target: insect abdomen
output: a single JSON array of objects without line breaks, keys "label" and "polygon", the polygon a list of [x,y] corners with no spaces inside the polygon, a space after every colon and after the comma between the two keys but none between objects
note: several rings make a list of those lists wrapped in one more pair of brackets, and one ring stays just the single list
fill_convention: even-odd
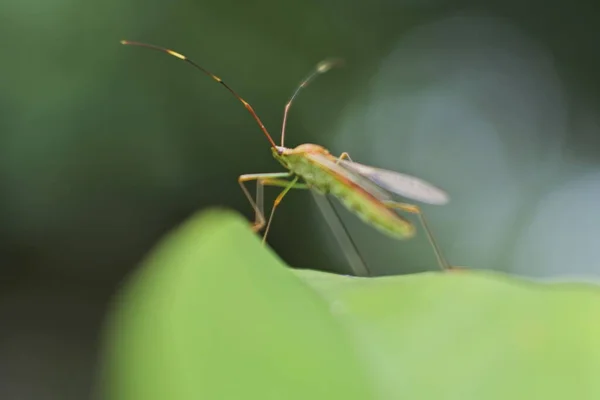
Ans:
[{"label": "insect abdomen", "polygon": [[365,222],[373,226],[382,232],[390,236],[400,239],[407,239],[414,236],[415,230],[413,225],[388,208],[382,203],[360,188],[354,188],[348,187],[341,182],[332,184],[329,192],[340,200],[345,207],[355,214]]}]

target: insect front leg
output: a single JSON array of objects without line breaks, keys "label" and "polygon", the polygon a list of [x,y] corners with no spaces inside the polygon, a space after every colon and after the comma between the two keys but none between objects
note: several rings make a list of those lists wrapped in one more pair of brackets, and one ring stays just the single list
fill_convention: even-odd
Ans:
[{"label": "insect front leg", "polygon": [[398,209],[418,216],[420,223],[424,230],[433,249],[437,259],[439,265],[441,269],[445,271],[454,269],[450,267],[437,244],[431,231],[426,221],[423,213],[419,207],[415,205],[411,204],[391,201],[383,201],[387,208]]},{"label": "insect front leg", "polygon": [[[264,226],[266,221],[264,215],[263,182],[267,179],[282,179],[291,177],[291,173],[287,172],[283,172],[279,173],[244,174],[238,177],[238,182],[241,188],[252,207],[255,213],[255,220],[252,229],[256,232],[260,231]],[[256,198],[253,198],[245,184],[247,181],[256,181]]]},{"label": "insect front leg", "polygon": [[[255,212],[255,220],[252,227],[253,232],[258,232],[264,228],[266,223],[264,212],[264,186],[275,186],[287,188],[278,197],[275,202],[274,208],[277,206],[285,194],[292,188],[307,188],[305,184],[296,183],[297,178],[290,180],[285,178],[291,178],[293,174],[289,172],[282,172],[278,173],[245,174],[238,177],[238,182],[242,190]],[[245,183],[249,181],[256,181],[256,198],[252,197]],[[263,237],[263,243],[266,238],[268,227],[272,218],[274,210],[272,210],[269,219],[269,223]]]}]

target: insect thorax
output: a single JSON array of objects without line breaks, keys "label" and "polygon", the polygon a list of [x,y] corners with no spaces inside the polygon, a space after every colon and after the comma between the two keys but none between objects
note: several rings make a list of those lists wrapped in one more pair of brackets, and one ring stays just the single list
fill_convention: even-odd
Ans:
[{"label": "insect thorax", "polygon": [[306,158],[303,154],[286,155],[282,157],[282,162],[289,170],[303,179],[308,184],[315,189],[322,193],[329,193],[335,183],[335,181],[332,176]]}]

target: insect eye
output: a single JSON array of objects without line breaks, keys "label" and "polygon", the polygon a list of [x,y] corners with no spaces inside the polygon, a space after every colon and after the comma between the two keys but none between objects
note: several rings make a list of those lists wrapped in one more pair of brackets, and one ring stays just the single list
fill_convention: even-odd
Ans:
[{"label": "insect eye", "polygon": [[275,150],[276,154],[281,155],[285,152],[285,148],[281,146],[277,146],[276,148],[275,146]]}]

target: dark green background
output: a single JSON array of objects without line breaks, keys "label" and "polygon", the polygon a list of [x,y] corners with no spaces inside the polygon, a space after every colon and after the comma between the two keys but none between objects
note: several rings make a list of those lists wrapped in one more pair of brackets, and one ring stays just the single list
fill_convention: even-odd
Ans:
[{"label": "dark green background", "polygon": [[[336,154],[348,149],[357,161],[416,174],[447,189],[453,200],[448,206],[426,210],[442,247],[453,264],[540,276],[599,273],[589,241],[599,234],[593,197],[600,157],[598,6],[581,0],[567,4],[536,2],[415,2],[269,1],[169,2],[4,0],[0,5],[1,72],[0,83],[0,398],[81,399],[88,395],[95,358],[96,342],[106,303],[124,277],[163,234],[200,208],[216,205],[232,207],[252,216],[235,179],[243,173],[280,171],[264,138],[245,110],[223,88],[177,60],[154,52],[118,45],[123,38],[171,47],[193,58],[218,75],[250,101],[274,136],[278,135],[283,106],[297,83],[320,60],[331,55],[345,58],[346,67],[323,76],[301,95],[290,116],[287,146],[308,142],[323,144]],[[453,84],[455,94],[486,85],[478,65],[461,50],[487,61],[487,50],[506,51],[496,70],[505,78],[519,73],[522,59],[542,59],[550,80],[537,80],[536,66],[522,76],[535,100],[556,99],[550,108],[532,104],[523,96],[522,116],[539,129],[537,135],[499,123],[493,131],[511,172],[509,182],[497,180],[486,147],[456,145],[478,141],[445,135],[444,127],[459,133],[461,118],[432,115],[434,136],[422,138],[428,151],[413,152],[418,123],[394,116],[394,98],[401,95],[405,102],[442,82],[446,68],[463,71],[462,79]],[[293,193],[286,198],[275,220],[269,243],[291,266],[346,272],[343,257],[328,236],[308,193]],[[376,274],[397,274],[435,268],[434,259],[422,236],[398,245],[350,216],[347,223]],[[483,116],[512,120],[493,100],[503,93],[492,92],[475,100]],[[513,191],[509,222],[499,234],[493,218],[509,185]],[[548,230],[536,224],[534,215],[556,187],[568,196],[552,197]],[[518,250],[521,234],[531,228],[543,231],[549,239],[533,243],[539,251]],[[432,39],[427,30],[438,23],[437,34],[447,28],[453,47]],[[547,268],[543,258],[578,261],[563,263],[564,271]],[[579,190],[568,185],[578,178],[591,190],[574,199]],[[455,104],[450,96],[440,98],[437,110],[451,110]],[[442,54],[447,62],[416,64],[415,54],[425,60]],[[509,95],[500,104],[514,107],[519,98]],[[562,114],[560,128],[553,122],[557,108]],[[563,236],[576,243],[560,248]]]}]

